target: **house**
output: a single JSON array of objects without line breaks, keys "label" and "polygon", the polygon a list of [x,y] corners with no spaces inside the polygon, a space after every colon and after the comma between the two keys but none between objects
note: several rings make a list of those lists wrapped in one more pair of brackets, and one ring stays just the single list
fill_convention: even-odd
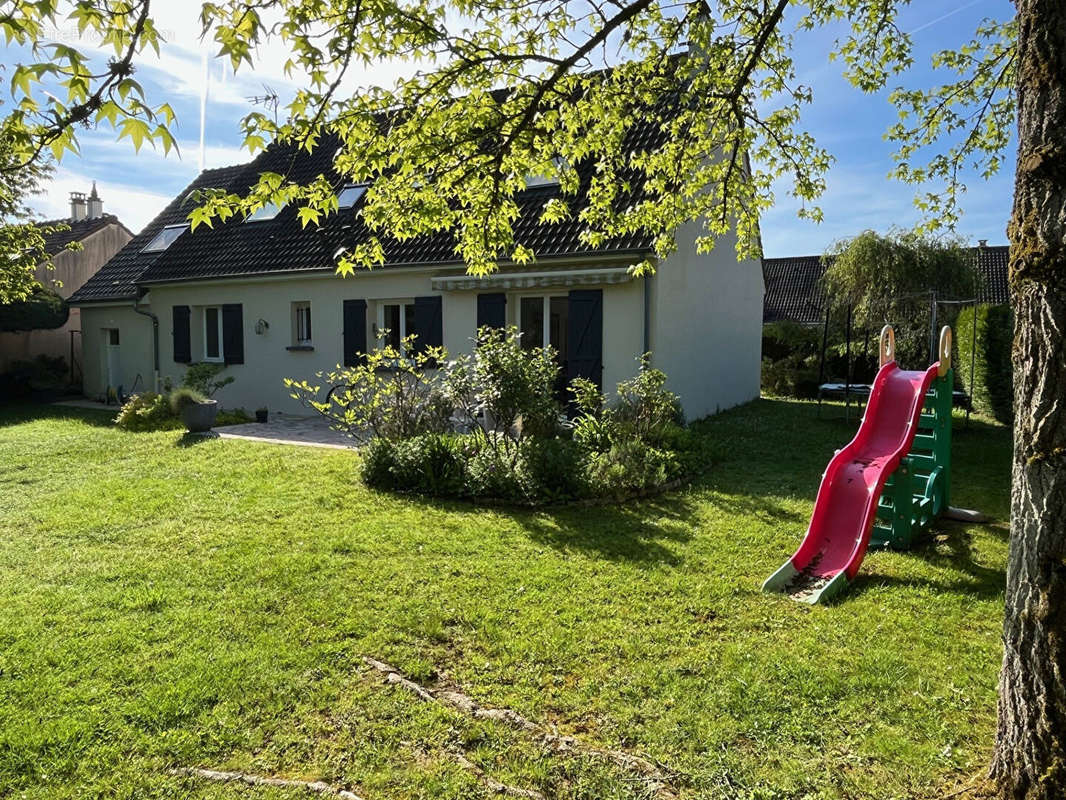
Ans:
[{"label": "house", "polygon": [[[819,325],[825,322],[825,296],[819,282],[828,264],[822,255],[762,259],[765,288],[763,323],[787,321],[808,325]],[[1009,250],[1008,246],[990,246],[982,239],[978,246],[970,249],[981,284],[976,299],[983,304],[1000,305],[1009,302],[1007,271]]]},{"label": "house", "polygon": [[[282,385],[285,377],[313,380],[316,372],[355,363],[386,329],[394,342],[414,332],[427,344],[443,344],[452,353],[469,352],[478,326],[517,325],[529,346],[554,345],[567,377],[586,376],[608,389],[636,372],[638,356],[651,350],[653,365],[665,371],[691,419],[758,397],[763,279],[757,260],[737,262],[732,239],[724,238],[710,255],[695,253],[696,224],[680,231],[677,252],[658,265],[654,277],[635,277],[628,268],[651,253],[651,239],[636,235],[615,239],[596,249],[580,242],[581,222],[541,223],[538,218],[545,201],[560,196],[559,186],[535,181],[518,197],[521,213],[515,224],[515,238],[538,255],[534,265],[502,264],[498,272],[481,278],[466,274],[449,233],[386,243],[386,265],[345,278],[336,275],[336,254],[370,234],[359,214],[365,186],[347,184],[332,168],[336,144],[321,144],[310,154],[276,143],[247,164],[204,171],[71,298],[81,310],[85,353],[85,393],[100,398],[110,386],[128,391],[151,386],[158,375],[179,379],[189,363],[208,361],[224,364],[235,380],[216,396],[225,406],[305,412]],[[296,181],[322,174],[332,176],[341,208],[317,226],[300,227],[295,208],[268,207],[243,219],[189,231],[190,191],[211,186],[243,194],[263,171],[289,173]]]},{"label": "house", "polygon": [[[43,226],[65,225],[68,229],[49,234],[45,240],[45,251],[51,255],[53,268],[43,264],[36,269],[35,277],[44,286],[53,287],[59,296],[68,299],[134,236],[114,215],[105,213],[94,182],[89,197],[80,192],[71,193],[71,214],[69,218],[39,223]],[[60,357],[66,360],[72,371],[72,378],[77,379],[83,365],[80,310],[72,306],[66,323],[58,328],[0,333],[0,372],[5,371],[13,361],[29,361],[39,356]],[[72,241],[81,244],[80,250],[65,250]]]}]

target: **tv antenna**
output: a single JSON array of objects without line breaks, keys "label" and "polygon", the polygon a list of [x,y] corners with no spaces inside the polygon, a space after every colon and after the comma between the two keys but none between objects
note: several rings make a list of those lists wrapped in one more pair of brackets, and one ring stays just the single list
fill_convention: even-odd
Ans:
[{"label": "tv antenna", "polygon": [[277,124],[278,118],[278,108],[280,103],[280,99],[278,93],[270,87],[263,83],[264,94],[246,98],[254,105],[259,105],[263,106],[272,112],[275,125]]}]

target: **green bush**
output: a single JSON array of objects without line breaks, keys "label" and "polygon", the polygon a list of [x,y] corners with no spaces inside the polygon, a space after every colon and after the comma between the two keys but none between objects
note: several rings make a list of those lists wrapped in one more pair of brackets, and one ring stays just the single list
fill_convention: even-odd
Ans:
[{"label": "green bush", "polygon": [[428,433],[404,440],[372,439],[364,450],[361,474],[364,484],[375,488],[440,496],[459,496],[466,493],[466,466],[461,437],[445,434]]},{"label": "green bush", "polygon": [[189,365],[185,373],[182,385],[198,393],[206,398],[210,398],[219,390],[225,386],[231,384],[235,380],[233,376],[227,376],[223,378],[218,378],[219,374],[226,368],[224,364],[212,362],[200,362]]},{"label": "green bush", "polygon": [[619,494],[636,491],[645,491],[659,487],[681,476],[681,463],[676,453],[652,447],[638,440],[632,439],[614,443],[608,452],[594,454],[590,457],[588,469],[588,480],[594,492],[599,495]]},{"label": "green bush", "polygon": [[183,409],[187,406],[206,402],[207,398],[199,391],[187,387],[183,387],[173,391],[169,397],[169,402],[172,413],[176,416],[180,416]]},{"label": "green bush", "polygon": [[[956,327],[956,336],[958,356],[955,366],[956,375],[967,392],[972,397],[974,408],[1007,425],[1013,420],[1013,388],[1011,350],[1013,325],[1009,307],[1004,305],[981,305],[964,309],[959,315]],[[971,357],[975,363],[972,385],[970,378]],[[976,314],[976,343],[974,339],[974,318]]]},{"label": "green bush", "polygon": [[182,427],[180,423],[173,413],[167,396],[152,392],[145,392],[132,397],[123,405],[115,419],[115,423],[120,429],[132,432],[167,430]]}]

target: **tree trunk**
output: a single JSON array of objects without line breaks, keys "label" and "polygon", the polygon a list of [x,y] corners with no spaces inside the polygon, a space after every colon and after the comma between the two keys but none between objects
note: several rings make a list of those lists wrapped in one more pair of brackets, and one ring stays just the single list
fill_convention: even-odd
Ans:
[{"label": "tree trunk", "polygon": [[1017,87],[1019,144],[1014,203],[1009,229],[1011,294],[1015,317],[1014,359],[1015,405],[1011,535],[1007,575],[1004,654],[1000,683],[996,747],[990,774],[1003,796],[1012,800],[1060,800],[1066,797],[1066,343],[1066,88],[1066,3],[1061,0],[1016,0],[1019,26]]}]

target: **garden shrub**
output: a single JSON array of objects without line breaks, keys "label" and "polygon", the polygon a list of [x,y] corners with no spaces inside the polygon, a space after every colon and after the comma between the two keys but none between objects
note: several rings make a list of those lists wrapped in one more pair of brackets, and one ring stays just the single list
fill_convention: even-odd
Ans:
[{"label": "garden shrub", "polygon": [[460,356],[448,365],[445,381],[447,397],[470,431],[494,432],[502,435],[501,444],[506,450],[525,437],[551,437],[557,432],[561,410],[555,394],[555,386],[559,371],[554,350],[550,346],[528,350],[521,348],[519,329],[513,326],[505,330],[483,327],[479,329],[473,354]]},{"label": "garden shrub", "polygon": [[212,362],[200,362],[189,365],[184,375],[182,385],[198,393],[206,398],[211,398],[220,389],[234,382],[234,376],[227,376],[223,378],[218,377],[225,368],[224,364]]},{"label": "garden shrub", "polygon": [[498,330],[482,328],[473,353],[449,361],[442,348],[432,348],[414,357],[400,358],[400,352],[415,353],[412,336],[397,350],[387,346],[367,355],[363,364],[320,375],[335,386],[323,396],[322,387],[288,379],[292,395],[331,420],[333,426],[354,436],[369,435],[359,473],[366,486],[385,490],[532,505],[599,496],[617,497],[660,487],[702,466],[706,453],[685,429],[679,398],[666,388],[666,376],[642,356],[636,377],[619,383],[617,397],[609,404],[594,382],[575,380],[570,388],[579,415],[565,427],[556,393],[558,365],[552,348],[522,349],[517,329]]},{"label": "garden shrub", "polygon": [[616,494],[654,489],[681,477],[681,463],[675,452],[655,448],[637,439],[616,441],[607,452],[591,454],[588,467],[588,481],[597,494]]},{"label": "garden shrub", "polygon": [[284,380],[293,398],[327,418],[334,428],[356,438],[372,437],[393,440],[401,440],[429,433],[445,433],[449,428],[452,405],[444,389],[444,372],[436,367],[446,362],[448,352],[440,347],[415,348],[416,336],[404,338],[400,349],[387,345],[365,355],[362,364],[350,367],[337,367],[334,371],[316,374],[327,386],[291,379]]},{"label": "garden shrub", "polygon": [[183,410],[186,406],[205,402],[207,399],[202,393],[188,387],[183,387],[173,391],[169,397],[170,409],[175,416],[180,416]]},{"label": "garden shrub", "polygon": [[151,392],[145,392],[132,397],[123,405],[115,419],[116,425],[123,430],[133,432],[141,432],[174,429],[182,426],[173,413],[167,396]]},{"label": "garden shrub", "polygon": [[[1004,305],[981,305],[964,309],[959,315],[956,327],[957,359],[955,366],[956,375],[971,398],[975,409],[1009,425],[1013,418],[1013,384],[1011,352],[1012,342],[1012,320],[1009,307]],[[971,357],[975,360],[972,386],[970,382]],[[974,338],[974,315],[976,319],[976,342]]]}]

